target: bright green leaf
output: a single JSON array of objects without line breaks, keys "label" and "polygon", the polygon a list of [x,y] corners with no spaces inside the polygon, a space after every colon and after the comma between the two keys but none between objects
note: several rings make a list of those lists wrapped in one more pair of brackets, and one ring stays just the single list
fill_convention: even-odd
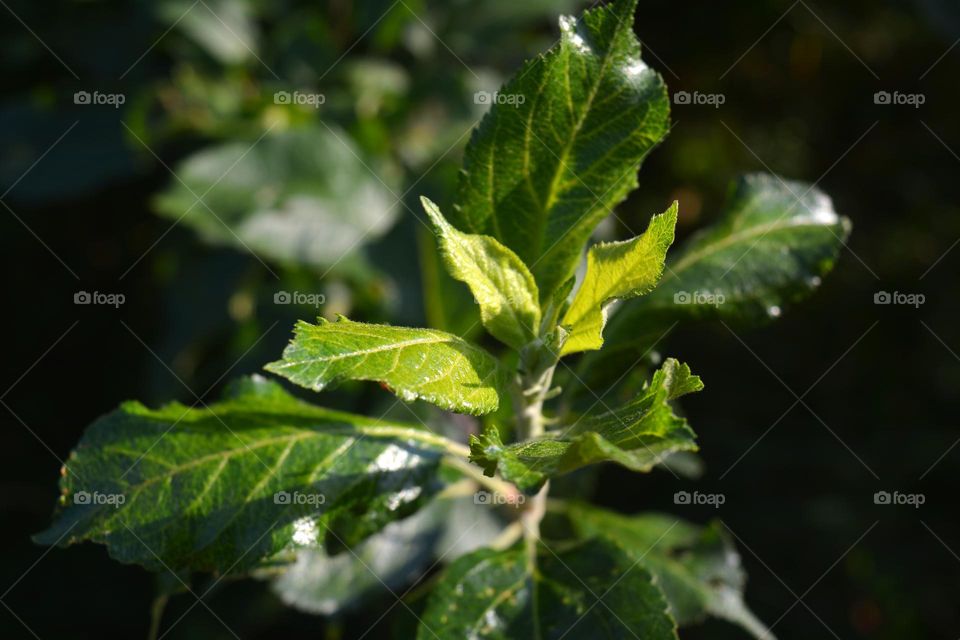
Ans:
[{"label": "bright green leaf", "polygon": [[725,211],[717,223],[692,237],[673,258],[656,289],[642,298],[624,304],[613,314],[607,329],[608,343],[630,344],[643,337],[657,337],[676,320],[717,317],[732,320],[760,321],[779,316],[785,305],[800,299],[812,292],[831,269],[849,233],[850,222],[836,214],[830,198],[817,189],[800,182],[783,182],[778,177],[762,174],[752,174],[743,177],[733,188]]},{"label": "bright green leaf", "polygon": [[669,102],[664,81],[641,60],[639,43],[632,30],[636,0],[620,0],[585,12],[579,19],[561,17],[561,41],[547,53],[527,62],[499,93],[498,101],[479,125],[467,147],[458,198],[460,208],[454,222],[465,231],[492,235],[516,252],[535,275],[541,299],[547,301],[557,287],[572,275],[592,230],[637,184],[636,172],[642,160],[668,132]]},{"label": "bright green leaf", "polygon": [[370,160],[364,160],[347,133],[335,129],[299,128],[280,132],[270,132],[258,141],[230,142],[201,150],[174,167],[179,179],[157,198],[156,207],[162,215],[186,224],[208,241],[233,246],[269,260],[318,267],[330,267],[366,243],[382,235],[394,222],[398,208],[392,193],[368,168]]},{"label": "bright green leaf", "polygon": [[453,277],[469,286],[480,308],[483,325],[494,337],[517,350],[534,339],[539,329],[540,317],[539,297],[536,283],[526,266],[512,251],[490,236],[461,233],[447,222],[436,205],[427,198],[420,198],[437,232],[441,251],[448,271]]},{"label": "bright green leaf", "polygon": [[424,430],[320,408],[293,398],[277,384],[255,376],[235,384],[224,400],[200,409],[173,403],[155,411],[131,401],[93,423],[69,458],[61,481],[62,503],[51,528],[37,536],[37,542],[66,544],[87,540],[105,544],[114,559],[154,569],[240,571],[285,549],[323,545],[329,548],[348,546],[419,507],[419,503],[440,485],[435,479],[444,439]]},{"label": "bright green leaf", "polygon": [[450,565],[431,595],[419,629],[418,640],[441,638],[472,638],[494,640],[526,638],[548,640],[642,639],[647,640],[676,640],[675,622],[667,612],[667,604],[660,590],[653,582],[651,574],[620,549],[609,542],[598,541],[556,551],[540,545],[534,565],[523,548],[500,551],[485,549],[467,555]]},{"label": "bright green leaf", "polygon": [[629,517],[584,504],[570,504],[565,513],[578,535],[584,538],[604,538],[614,541],[651,572],[667,598],[671,612],[681,626],[697,623],[710,615],[738,624],[760,639],[772,640],[772,634],[748,609],[743,598],[746,579],[739,557],[726,531],[717,523],[702,527],[681,520],[670,515],[650,514]]},{"label": "bright green leaf", "polygon": [[503,384],[503,373],[495,359],[484,350],[454,335],[437,330],[359,323],[341,317],[335,323],[320,319],[318,326],[301,321],[296,325],[294,338],[285,350],[281,360],[266,365],[266,370],[284,377],[299,385],[317,391],[343,380],[365,380],[381,382],[406,401],[421,399],[447,410],[478,415],[495,411],[499,405],[499,389]]},{"label": "bright green leaf", "polygon": [[602,332],[605,323],[608,306],[617,300],[641,296],[654,288],[662,273],[667,250],[673,242],[678,203],[674,203],[664,214],[653,216],[646,231],[641,235],[623,242],[601,243],[592,246],[588,252],[586,272],[582,283],[561,324],[572,328],[570,335],[564,344],[561,355],[587,350],[600,349],[603,344]]},{"label": "bright green leaf", "polygon": [[581,417],[570,426],[548,433],[545,437],[504,445],[495,426],[489,425],[480,436],[471,436],[471,460],[483,468],[487,476],[496,473],[528,494],[536,493],[549,477],[564,474],[590,464],[609,461],[618,463],[634,471],[647,472],[675,451],[697,451],[694,433],[685,420],[674,413],[669,402],[683,395],[703,388],[700,378],[691,374],[689,368],[669,358],[640,395],[624,406]]}]

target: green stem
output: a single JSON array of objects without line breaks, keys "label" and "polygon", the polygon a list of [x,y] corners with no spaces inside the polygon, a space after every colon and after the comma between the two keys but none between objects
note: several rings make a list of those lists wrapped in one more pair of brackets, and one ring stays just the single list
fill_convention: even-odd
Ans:
[{"label": "green stem", "polygon": [[420,428],[383,425],[376,425],[368,427],[362,426],[357,430],[367,435],[385,437],[394,437],[418,440],[425,443],[441,447],[449,454],[463,458],[468,458],[470,453],[469,447],[445,437]]},{"label": "green stem", "polygon": [[164,610],[169,599],[168,594],[159,594],[154,600],[151,607],[151,620],[147,640],[155,640],[158,638]]},{"label": "green stem", "polygon": [[455,469],[479,484],[489,489],[493,492],[498,493],[504,496],[515,497],[520,493],[514,485],[496,477],[491,477],[484,475],[480,468],[473,464],[459,457],[447,457],[443,459],[447,465]]}]

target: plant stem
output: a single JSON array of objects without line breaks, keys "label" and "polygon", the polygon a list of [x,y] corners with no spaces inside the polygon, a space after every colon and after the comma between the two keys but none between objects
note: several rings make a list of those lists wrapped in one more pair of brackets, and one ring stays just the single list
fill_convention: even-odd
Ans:
[{"label": "plant stem", "polygon": [[479,467],[459,457],[448,456],[444,458],[444,462],[470,478],[477,483],[487,488],[496,493],[510,497],[516,497],[519,493],[514,485],[496,477],[490,477],[483,474]]},{"label": "plant stem", "polygon": [[[558,358],[547,348],[540,348],[523,354],[521,365],[522,374],[519,380],[519,391],[517,399],[519,409],[518,424],[518,436],[522,439],[529,439],[541,437],[545,430],[543,406],[549,392]],[[521,521],[523,528],[528,569],[531,575],[535,572],[537,547],[540,537],[540,523],[546,512],[546,502],[549,489],[548,481],[533,499],[521,517]]]},{"label": "plant stem", "polygon": [[147,640],[157,640],[164,611],[169,598],[168,594],[159,594],[154,600],[151,607],[151,621],[148,633]]}]

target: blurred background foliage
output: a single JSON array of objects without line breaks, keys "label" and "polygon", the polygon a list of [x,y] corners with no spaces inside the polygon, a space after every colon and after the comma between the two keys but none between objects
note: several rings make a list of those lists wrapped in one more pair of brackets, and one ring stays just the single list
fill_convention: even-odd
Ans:
[{"label": "blurred background foliage", "polygon": [[[3,6],[0,198],[8,335],[4,383],[3,489],[6,604],[41,636],[100,637],[109,625],[125,637],[146,635],[154,580],[139,569],[114,564],[94,545],[52,552],[15,583],[43,552],[27,540],[48,521],[58,467],[86,424],[127,397],[151,403],[212,397],[226,381],[278,357],[295,319],[343,313],[354,319],[440,327],[483,340],[468,293],[441,268],[415,198],[422,194],[451,207],[462,149],[487,106],[474,101],[557,40],[556,15],[588,6],[572,0],[372,0],[319,2],[238,0],[97,1],[41,3],[8,0]],[[949,0],[689,2],[641,2],[636,26],[648,63],[662,73],[671,90],[724,94],[723,106],[674,105],[674,131],[641,170],[639,190],[596,233],[603,240],[634,235],[672,199],[680,199],[681,237],[716,217],[730,180],[743,171],[763,170],[819,184],[855,224],[851,244],[818,294],[774,323],[749,331],[720,325],[677,330],[656,348],[690,363],[708,386],[684,405],[700,437],[704,475],[695,485],[662,473],[642,478],[616,468],[576,478],[565,488],[626,512],[658,508],[701,521],[720,516],[738,540],[750,578],[747,601],[784,638],[856,638],[955,637],[960,619],[960,525],[954,516],[954,479],[960,463],[954,403],[960,370],[960,324],[955,291],[960,231],[960,126],[956,118],[960,12]],[[286,608],[260,582],[229,583],[204,600],[244,638],[359,634],[395,602],[386,590],[374,594],[369,612],[330,623]],[[387,411],[390,396],[376,387],[347,385],[322,397],[325,405],[368,413]],[[229,632],[203,607],[195,607],[167,637],[229,637]],[[695,488],[728,496],[721,511],[672,505],[673,491]],[[873,505],[878,490],[922,491],[928,501],[919,511]],[[72,305],[75,291],[124,292],[127,302],[118,309]],[[923,292],[928,302],[919,309],[873,305],[875,291]],[[925,94],[923,107],[876,105],[872,95],[880,90]],[[366,637],[384,637],[413,618],[397,606]],[[123,94],[120,107],[74,104],[81,91]],[[740,637],[734,628],[717,621],[683,635],[692,638]],[[323,306],[275,303],[283,291],[325,295]],[[28,631],[6,611],[3,637],[27,637]],[[168,624],[195,603],[186,595],[169,605]],[[278,95],[323,95],[322,104],[297,104]],[[418,404],[422,418],[439,419]]]}]

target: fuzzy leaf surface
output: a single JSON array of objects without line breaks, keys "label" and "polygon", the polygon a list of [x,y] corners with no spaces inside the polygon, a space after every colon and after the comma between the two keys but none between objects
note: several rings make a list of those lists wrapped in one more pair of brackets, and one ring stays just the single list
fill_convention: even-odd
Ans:
[{"label": "fuzzy leaf surface", "polygon": [[462,233],[446,221],[436,204],[422,197],[422,203],[436,230],[445,265],[452,277],[467,284],[480,308],[482,323],[489,333],[502,342],[518,350],[534,339],[539,329],[541,311],[537,286],[530,271],[515,253],[491,236]]},{"label": "fuzzy leaf surface", "polygon": [[601,348],[603,344],[602,334],[606,319],[608,306],[618,300],[644,295],[655,287],[662,274],[667,251],[674,239],[678,203],[674,202],[667,211],[652,218],[646,231],[640,236],[621,242],[599,243],[588,249],[585,277],[561,323],[572,328],[560,355]]},{"label": "fuzzy leaf surface", "polygon": [[561,41],[546,53],[527,62],[499,92],[502,104],[494,104],[474,133],[466,150],[458,195],[459,211],[453,222],[464,231],[489,234],[513,250],[529,266],[538,283],[541,300],[549,300],[554,291],[573,274],[587,240],[597,224],[638,185],[636,173],[642,160],[666,134],[669,127],[669,101],[663,79],[642,61],[640,43],[632,31],[637,0],[620,0],[586,11],[578,18],[560,18]]},{"label": "fuzzy leaf surface", "polygon": [[265,369],[309,389],[319,391],[342,380],[364,380],[380,382],[406,401],[421,399],[447,410],[475,415],[490,413],[498,408],[503,375],[498,363],[487,351],[452,334],[437,330],[353,322],[341,316],[335,323],[321,319],[316,326],[302,321],[295,326],[295,337],[284,351],[282,359],[266,365]]},{"label": "fuzzy leaf surface", "polygon": [[471,460],[483,468],[487,475],[499,474],[527,494],[535,494],[550,477],[570,472],[587,465],[602,462],[615,462],[635,471],[646,472],[662,462],[667,455],[679,451],[697,451],[694,433],[685,420],[674,413],[670,401],[682,395],[700,390],[703,386],[699,378],[691,374],[689,368],[669,358],[646,387],[635,399],[620,407],[581,417],[569,426],[550,433],[543,437],[504,445],[494,424],[489,426],[478,436],[471,436]]},{"label": "fuzzy leaf surface", "polygon": [[110,555],[121,562],[139,564],[153,570],[241,571],[283,550],[325,544],[329,549],[352,545],[390,522],[408,514],[440,486],[435,477],[442,451],[438,436],[413,426],[383,423],[367,418],[321,408],[293,398],[276,383],[255,377],[239,380],[222,400],[200,409],[173,403],[155,410],[131,401],[93,423],[67,461],[61,482],[62,498],[52,527],[37,536],[37,542],[68,544],[88,540],[107,545]]}]

